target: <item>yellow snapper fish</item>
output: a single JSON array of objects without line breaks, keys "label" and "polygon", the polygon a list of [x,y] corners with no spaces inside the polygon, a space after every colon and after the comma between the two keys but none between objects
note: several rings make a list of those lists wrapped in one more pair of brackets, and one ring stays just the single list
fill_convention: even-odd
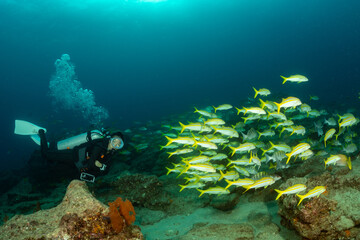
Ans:
[{"label": "yellow snapper fish", "polygon": [[226,154],[222,153],[219,153],[215,155],[210,157],[210,160],[214,161],[226,159],[228,156]]},{"label": "yellow snapper fish", "polygon": [[266,150],[262,149],[263,151],[262,157],[266,152],[267,152],[273,149],[287,153],[291,152],[291,147],[284,143],[275,144],[270,141],[268,142],[272,145],[271,146],[270,148]]},{"label": "yellow snapper fish", "polygon": [[195,144],[195,140],[194,139],[189,137],[185,137],[171,138],[167,136],[164,136],[168,139],[168,143],[164,146],[167,146],[174,142],[175,143],[186,145],[191,145]]},{"label": "yellow snapper fish", "polygon": [[326,192],[326,187],[324,186],[316,186],[314,189],[310,190],[309,191],[309,192],[304,195],[301,195],[297,194],[296,197],[297,195],[300,199],[299,204],[298,202],[297,206],[305,199],[306,199],[314,197],[319,197],[319,195],[325,192]]},{"label": "yellow snapper fish", "polygon": [[274,102],[266,100],[268,101],[265,102],[261,99],[259,99],[260,103],[260,107],[263,109],[266,108],[270,111],[275,111],[277,108],[276,104]]},{"label": "yellow snapper fish", "polygon": [[299,98],[293,97],[289,97],[281,100],[283,101],[280,103],[273,102],[277,105],[277,112],[280,113],[280,109],[282,108],[286,109],[289,108],[296,107],[302,104],[302,103]]},{"label": "yellow snapper fish", "polygon": [[187,158],[183,158],[182,161],[183,162],[187,164],[191,164],[202,163],[207,162],[211,159],[207,156],[205,155],[201,155],[199,156]]},{"label": "yellow snapper fish", "polygon": [[183,170],[184,166],[179,164],[177,164],[171,163],[175,166],[173,167],[175,168],[171,169],[167,167],[165,168],[168,170],[167,175],[168,175],[173,172],[175,173],[179,173]]},{"label": "yellow snapper fish", "polygon": [[188,148],[184,148],[186,149],[179,149],[173,152],[168,152],[169,156],[168,158],[169,158],[173,155],[177,155],[186,154],[194,151],[192,150],[194,149]]},{"label": "yellow snapper fish", "polygon": [[[257,107],[253,107],[247,108],[243,107],[244,112],[245,110],[244,114],[250,113],[255,114],[264,115],[266,114],[265,110],[264,110],[261,108]],[[236,109],[238,109],[238,113],[240,112],[238,108]]]},{"label": "yellow snapper fish", "polygon": [[331,138],[333,138],[331,137],[335,134],[336,130],[333,128],[329,129],[325,134],[324,141],[325,148],[326,146],[326,141]]},{"label": "yellow snapper fish", "polygon": [[307,117],[314,118],[316,118],[320,116],[321,115],[319,111],[315,109],[313,109],[308,112],[307,113]]},{"label": "yellow snapper fish", "polygon": [[217,180],[219,181],[223,179],[223,178],[229,180],[235,180],[239,178],[239,176],[238,172],[234,171],[234,170],[226,172],[225,174],[220,170],[221,177]]},{"label": "yellow snapper fish", "polygon": [[201,163],[197,164],[187,164],[181,172],[179,176],[191,169],[191,170],[195,170],[203,172],[216,172],[216,170],[211,164],[207,163]]},{"label": "yellow snapper fish", "polygon": [[203,116],[211,118],[217,118],[217,115],[213,113],[203,110],[198,110],[195,106],[195,110],[194,113],[196,113],[196,112]]},{"label": "yellow snapper fish", "polygon": [[314,152],[311,150],[309,149],[303,152],[298,155],[302,160],[306,160],[310,158],[314,155]]},{"label": "yellow snapper fish", "polygon": [[336,126],[337,124],[336,120],[332,117],[328,119],[324,119],[324,124],[327,124],[329,126]]},{"label": "yellow snapper fish", "polygon": [[295,156],[309,149],[310,147],[311,146],[307,143],[301,143],[297,145],[292,149],[292,151],[291,152],[286,154],[286,155],[288,158],[286,163],[287,165],[289,161],[292,156]]},{"label": "yellow snapper fish", "polygon": [[291,120],[285,120],[287,121],[280,122],[276,124],[275,129],[276,129],[280,126],[290,126],[294,124],[295,123]]},{"label": "yellow snapper fish", "polygon": [[288,120],[287,119],[286,115],[280,112],[281,113],[273,112],[268,112],[267,118],[270,119],[274,119],[272,118],[278,119],[284,121]]},{"label": "yellow snapper fish", "polygon": [[340,118],[341,122],[339,122],[339,128],[351,126],[357,123],[357,119],[351,114],[350,114],[343,118]]},{"label": "yellow snapper fish", "polygon": [[230,146],[228,147],[233,151],[231,155],[232,156],[237,152],[246,152],[246,151],[248,152],[256,148],[254,144],[252,143],[242,143],[244,144],[240,144],[238,147],[234,147]]},{"label": "yellow snapper fish", "polygon": [[308,80],[308,78],[302,75],[292,75],[288,77],[285,77],[280,75],[280,77],[284,79],[283,83],[281,84],[283,84],[288,81],[291,82],[301,83],[302,82],[307,82]]},{"label": "yellow snapper fish", "polygon": [[249,185],[244,185],[243,187],[247,189],[244,192],[244,193],[250,189],[256,189],[262,187],[267,188],[268,186],[273,184],[274,182],[275,184],[275,179],[272,177],[266,177],[262,178],[254,182],[253,184]]},{"label": "yellow snapper fish", "polygon": [[179,123],[180,125],[182,129],[181,129],[180,133],[184,133],[182,132],[186,129],[193,131],[206,132],[211,132],[212,130],[212,128],[208,126],[201,123],[191,123],[187,125],[185,125],[180,122]]},{"label": "yellow snapper fish", "polygon": [[338,154],[338,155],[340,158],[340,160],[336,161],[336,163],[335,164],[339,166],[347,166],[351,171],[352,167],[351,158],[346,156],[342,154]]},{"label": "yellow snapper fish", "polygon": [[215,131],[215,133],[218,132],[222,134],[223,135],[230,137],[234,137],[238,138],[239,137],[239,133],[234,129],[229,127],[216,127],[212,126],[212,127]]},{"label": "yellow snapper fish", "polygon": [[244,156],[240,159],[234,160],[228,159],[229,163],[226,165],[228,166],[232,164],[240,166],[250,166],[255,165],[255,163],[250,161],[249,160],[246,156]]},{"label": "yellow snapper fish", "polygon": [[234,165],[230,168],[235,168],[236,171],[241,174],[248,177],[250,176],[250,172],[245,168],[238,166]]},{"label": "yellow snapper fish", "polygon": [[242,117],[243,120],[244,118],[244,123],[248,123],[248,124],[250,123],[246,121],[250,120],[248,121],[257,120],[261,118],[260,116],[262,115],[258,114],[251,114],[247,117]]},{"label": "yellow snapper fish", "polygon": [[221,176],[220,174],[216,172],[217,173],[210,173],[203,175],[194,174],[194,175],[196,179],[196,181],[209,182],[217,182],[218,180]]},{"label": "yellow snapper fish", "polygon": [[262,88],[258,90],[256,90],[253,86],[253,88],[255,92],[254,100],[257,96],[257,95],[266,96],[270,95],[271,94],[270,90],[266,89],[267,88]]},{"label": "yellow snapper fish", "polygon": [[259,136],[258,139],[258,140],[262,137],[260,136],[271,137],[275,135],[275,133],[273,130],[269,129],[266,129],[268,130],[265,130],[262,132],[257,131]]},{"label": "yellow snapper fish", "polygon": [[341,156],[337,155],[330,155],[330,157],[325,160],[324,159],[325,167],[326,170],[326,166],[332,164],[334,164],[335,165],[337,161],[340,161],[341,160]]},{"label": "yellow snapper fish", "polygon": [[193,146],[197,146],[198,145],[204,148],[209,149],[216,149],[214,150],[218,149],[217,145],[214,143],[207,141],[196,141],[195,139],[195,144],[194,142]]},{"label": "yellow snapper fish", "polygon": [[204,124],[213,126],[214,125],[218,126],[219,125],[224,125],[225,123],[225,121],[219,118],[211,118],[213,119],[208,119],[208,120],[204,122]]},{"label": "yellow snapper fish", "polygon": [[312,110],[310,106],[308,104],[304,103],[300,105],[300,112],[307,113],[311,111]]},{"label": "yellow snapper fish", "polygon": [[319,97],[317,96],[311,96],[310,94],[310,102],[311,100],[318,101],[319,99]]},{"label": "yellow snapper fish", "polygon": [[217,106],[219,107],[214,107],[213,105],[214,110],[215,108],[215,114],[217,110],[227,110],[233,108],[233,106],[229,104],[223,104],[221,105]]},{"label": "yellow snapper fish", "polygon": [[180,192],[186,188],[201,188],[205,186],[205,183],[201,182],[194,182],[190,183],[186,185],[180,185],[179,183],[179,185],[181,188],[179,192]]},{"label": "yellow snapper fish", "polygon": [[205,190],[197,189],[201,194],[199,196],[200,198],[203,194],[207,193],[205,194],[215,194],[219,195],[228,194],[231,192],[229,190],[219,186],[215,186],[217,187],[213,187]]},{"label": "yellow snapper fish", "polygon": [[229,184],[224,188],[227,189],[231,186],[233,185],[238,186],[245,186],[254,184],[255,181],[251,179],[247,178],[243,179],[239,179],[234,181],[230,181],[226,179],[224,180]]},{"label": "yellow snapper fish", "polygon": [[303,184],[296,184],[282,191],[277,189],[273,189],[278,193],[279,193],[276,199],[274,200],[278,200],[282,195],[295,194],[296,194],[305,190],[306,190],[307,187]]},{"label": "yellow snapper fish", "polygon": [[300,125],[296,126],[291,126],[291,127],[293,130],[291,134],[289,135],[292,136],[294,134],[303,135],[307,132],[306,131],[305,127],[304,127]]}]

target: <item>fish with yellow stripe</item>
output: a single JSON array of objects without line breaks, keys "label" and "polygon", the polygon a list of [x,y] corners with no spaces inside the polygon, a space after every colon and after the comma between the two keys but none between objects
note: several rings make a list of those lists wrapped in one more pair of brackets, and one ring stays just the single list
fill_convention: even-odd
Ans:
[{"label": "fish with yellow stripe", "polygon": [[297,194],[296,197],[297,195],[300,199],[300,200],[297,205],[297,206],[300,205],[301,202],[305,199],[311,198],[314,197],[319,197],[322,193],[326,192],[326,187],[324,186],[316,186],[314,189],[310,190],[309,191],[309,192],[304,195],[301,195]]},{"label": "fish with yellow stripe", "polygon": [[302,104],[301,100],[295,97],[289,97],[281,100],[283,101],[280,103],[273,102],[276,104],[276,105],[278,109],[277,112],[279,113],[281,108],[287,109],[288,108],[294,108]]},{"label": "fish with yellow stripe", "polygon": [[302,75],[296,74],[298,75],[292,75],[288,77],[285,77],[280,75],[281,79],[282,77],[283,79],[284,80],[282,84],[283,84],[288,81],[291,82],[301,83],[302,82],[307,82],[308,80],[308,78]]},{"label": "fish with yellow stripe", "polygon": [[296,194],[305,190],[306,190],[307,187],[303,184],[296,184],[292,186],[291,186],[286,189],[282,191],[278,189],[274,189],[278,194],[277,198],[274,200],[278,200],[282,195],[295,194]]},{"label": "fish with yellow stripe", "polygon": [[231,192],[229,190],[219,186],[215,186],[217,187],[213,187],[205,190],[197,189],[201,194],[198,196],[200,197],[204,194],[215,194],[219,195],[228,194]]},{"label": "fish with yellow stripe", "polygon": [[233,108],[233,106],[229,104],[223,104],[221,105],[217,106],[219,107],[215,107],[213,106],[214,110],[215,114],[217,110],[228,110],[232,108]]},{"label": "fish with yellow stripe", "polygon": [[271,93],[269,89],[263,88],[262,88],[258,90],[254,88],[256,87],[253,87],[253,88],[255,92],[254,100],[257,96],[257,95],[266,96],[270,95]]},{"label": "fish with yellow stripe", "polygon": [[286,155],[288,158],[286,163],[287,165],[289,161],[292,156],[295,156],[300,154],[301,153],[306,151],[306,150],[310,149],[310,145],[307,143],[301,143],[292,148],[292,151],[291,152],[286,154]]},{"label": "fish with yellow stripe", "polygon": [[326,146],[326,141],[330,139],[335,134],[336,130],[333,128],[329,129],[325,134],[324,141],[325,148]]},{"label": "fish with yellow stripe", "polygon": [[252,189],[256,189],[262,187],[266,188],[274,183],[275,183],[275,179],[272,177],[265,177],[255,181],[253,184],[249,185],[243,185],[244,189],[245,187],[246,189],[244,192],[244,193],[249,190]]}]

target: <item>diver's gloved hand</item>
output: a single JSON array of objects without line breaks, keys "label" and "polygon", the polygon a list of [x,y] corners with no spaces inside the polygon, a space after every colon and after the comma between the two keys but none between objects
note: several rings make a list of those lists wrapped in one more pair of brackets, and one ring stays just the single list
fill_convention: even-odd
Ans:
[{"label": "diver's gloved hand", "polygon": [[99,169],[102,171],[104,171],[105,170],[107,166],[104,164],[101,165],[103,166]]}]

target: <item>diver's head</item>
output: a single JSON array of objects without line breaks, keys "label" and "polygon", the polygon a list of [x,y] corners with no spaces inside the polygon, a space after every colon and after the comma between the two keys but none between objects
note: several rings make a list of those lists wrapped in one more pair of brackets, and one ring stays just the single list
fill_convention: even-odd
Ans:
[{"label": "diver's head", "polygon": [[110,137],[108,148],[108,150],[118,150],[122,148],[123,148],[124,145],[123,136],[121,132],[115,132],[111,134]]}]

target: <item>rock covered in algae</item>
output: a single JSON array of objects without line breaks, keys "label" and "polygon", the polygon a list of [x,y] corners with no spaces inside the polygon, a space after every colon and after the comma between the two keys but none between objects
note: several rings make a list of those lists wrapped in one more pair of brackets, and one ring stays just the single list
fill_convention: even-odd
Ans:
[{"label": "rock covered in algae", "polygon": [[143,239],[142,234],[137,226],[130,226],[125,228],[123,232],[117,233],[112,229],[108,216],[108,207],[94,198],[88,190],[86,183],[78,180],[74,180],[68,185],[66,193],[61,203],[57,206],[53,208],[45,210],[41,210],[33,214],[27,215],[16,215],[4,224],[0,229],[0,239],[89,239]]},{"label": "rock covered in algae", "polygon": [[280,186],[280,189],[284,189],[296,183],[301,183],[307,185],[307,191],[299,194],[304,194],[309,190],[320,185],[326,186],[328,193],[324,194],[317,198],[305,199],[298,207],[297,205],[299,198],[293,195],[282,196],[279,200],[279,214],[282,218],[282,224],[297,231],[302,236],[307,239],[356,239],[360,232],[360,168],[355,166],[360,164],[356,163],[352,171],[344,168],[342,169],[328,170],[322,174],[314,177],[294,178],[288,179],[285,183]]}]

